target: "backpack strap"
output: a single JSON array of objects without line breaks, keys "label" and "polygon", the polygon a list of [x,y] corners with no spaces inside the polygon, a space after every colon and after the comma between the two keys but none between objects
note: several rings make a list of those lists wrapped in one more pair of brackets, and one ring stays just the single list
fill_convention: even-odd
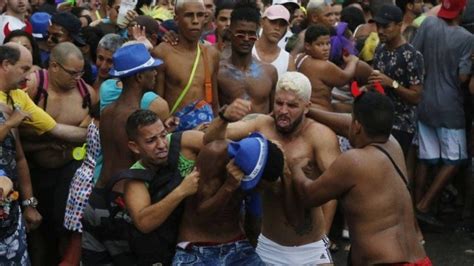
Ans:
[{"label": "backpack strap", "polygon": [[36,76],[38,81],[37,90],[36,94],[33,100],[36,105],[44,98],[44,104],[43,109],[46,110],[48,94],[47,90],[48,88],[48,75],[47,70],[43,69],[41,69],[36,72]]},{"label": "backpack strap", "polygon": [[201,49],[203,57],[204,68],[205,80],[204,88],[205,90],[205,101],[212,105],[213,96],[212,93],[212,85],[211,74],[209,70],[209,66],[207,58],[207,48],[204,46],[202,46]]},{"label": "backpack strap", "polygon": [[116,174],[111,178],[106,187],[106,191],[110,194],[114,185],[118,183],[118,182],[126,179],[131,180],[137,180],[147,182],[149,182],[153,180],[155,174],[153,171],[146,169],[127,169],[122,171],[121,171]]},{"label": "backpack strap", "polygon": [[180,131],[172,134],[169,148],[168,163],[172,168],[173,169],[177,169],[178,165],[180,152],[181,148],[182,131]]},{"label": "backpack strap", "polygon": [[92,106],[91,100],[91,96],[88,89],[87,90],[87,85],[83,79],[82,78],[77,82],[77,86],[80,94],[83,100],[82,107],[83,109],[87,108],[91,109],[91,104]]},{"label": "backpack strap", "polygon": [[372,145],[374,144],[370,145],[374,147],[386,155],[391,162],[397,172],[407,187],[408,187],[408,180],[401,170],[395,162],[391,156],[385,149],[378,145]]}]

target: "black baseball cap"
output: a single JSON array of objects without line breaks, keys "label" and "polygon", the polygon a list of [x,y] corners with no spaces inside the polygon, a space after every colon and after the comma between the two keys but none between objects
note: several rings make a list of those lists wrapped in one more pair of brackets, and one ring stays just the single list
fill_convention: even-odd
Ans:
[{"label": "black baseball cap", "polygon": [[86,44],[84,40],[81,35],[81,21],[75,16],[72,13],[68,12],[61,12],[54,14],[51,19],[51,24],[56,24],[65,28],[69,34],[73,39],[75,44],[79,46],[83,46]]},{"label": "black baseball cap", "polygon": [[393,22],[397,23],[402,21],[403,17],[403,13],[401,9],[397,6],[392,4],[386,4],[381,7],[380,8],[374,17],[370,22],[373,22],[384,25],[391,23],[389,22]]}]

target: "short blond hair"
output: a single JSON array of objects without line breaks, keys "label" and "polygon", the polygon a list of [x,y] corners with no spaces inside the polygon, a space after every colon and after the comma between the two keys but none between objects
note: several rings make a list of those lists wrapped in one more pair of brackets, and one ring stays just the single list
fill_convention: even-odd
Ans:
[{"label": "short blond hair", "polygon": [[284,91],[290,91],[296,93],[298,97],[305,101],[310,101],[312,88],[310,81],[305,75],[299,72],[289,71],[291,72],[287,72],[280,76],[276,86],[276,92],[283,90]]}]

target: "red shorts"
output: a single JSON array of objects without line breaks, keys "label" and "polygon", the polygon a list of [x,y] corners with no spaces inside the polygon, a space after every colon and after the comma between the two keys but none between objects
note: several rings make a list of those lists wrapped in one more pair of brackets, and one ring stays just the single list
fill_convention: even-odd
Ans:
[{"label": "red shorts", "polygon": [[426,258],[420,260],[416,262],[410,263],[396,263],[390,264],[388,265],[399,266],[432,266],[432,264],[431,260],[427,257],[424,257]]}]

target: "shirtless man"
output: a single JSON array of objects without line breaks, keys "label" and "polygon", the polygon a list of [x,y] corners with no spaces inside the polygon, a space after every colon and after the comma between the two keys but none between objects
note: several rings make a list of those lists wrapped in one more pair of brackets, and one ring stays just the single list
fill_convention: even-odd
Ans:
[{"label": "shirtless man", "polygon": [[252,102],[252,113],[259,113],[268,114],[271,110],[272,103],[275,85],[277,80],[277,70],[271,65],[262,63],[252,56],[252,49],[257,38],[260,16],[259,12],[255,5],[244,3],[242,4],[237,4],[231,15],[230,35],[232,47],[232,54],[230,58],[221,60],[219,68],[218,82],[219,88],[219,101],[220,105],[230,104],[237,98],[248,100]]},{"label": "shirtless man", "polygon": [[287,8],[282,5],[272,5],[266,9],[262,17],[261,23],[262,27],[262,35],[255,43],[252,53],[257,59],[265,63],[272,64],[276,69],[279,76],[288,71],[295,71],[295,65],[294,58],[286,51],[278,46],[279,41],[284,37],[289,25],[290,15]]},{"label": "shirtless man", "polygon": [[[251,191],[261,180],[274,181],[283,175],[283,164],[284,160],[282,151],[273,143],[267,140],[260,134],[254,134],[238,142],[231,142],[224,140],[217,140],[210,143],[202,149],[195,164],[201,175],[198,191],[196,195],[187,200],[179,233],[179,242],[174,260],[177,265],[187,262],[192,257],[197,258],[196,263],[206,265],[264,265],[250,244],[242,228],[242,204],[247,191]],[[250,181],[248,173],[254,173],[259,176],[260,180]],[[245,219],[255,211],[245,207]],[[264,166],[259,164],[265,160]],[[209,165],[209,161],[216,162]],[[223,252],[226,256],[220,256]]]},{"label": "shirtless man", "polygon": [[[63,232],[63,223],[66,201],[70,182],[75,172],[82,162],[72,159],[72,148],[83,143],[61,143],[58,139],[45,136],[24,136],[24,147],[30,162],[33,187],[41,203],[37,206],[44,217],[44,224],[40,226],[39,231],[48,243],[43,264],[55,264],[59,246],[59,241],[67,237]],[[82,53],[73,43],[64,42],[55,46],[51,52],[48,71],[40,70],[31,74],[28,86],[28,95],[55,120],[60,123],[80,127],[86,127],[90,121],[89,113],[91,106],[97,103],[98,99],[95,91],[82,80],[84,61]]]},{"label": "shirtless man", "polygon": [[305,54],[298,54],[296,61],[298,71],[304,74],[310,79],[312,87],[312,93],[311,102],[318,108],[329,111],[335,111],[331,103],[332,94],[331,94],[333,87],[347,85],[354,77],[358,60],[356,56],[353,55],[343,56],[346,64],[344,70],[329,61],[330,46],[330,32],[325,26],[315,25],[309,27],[305,33]]},{"label": "shirtless man", "polygon": [[417,234],[415,227],[416,222],[411,198],[407,185],[405,161],[401,148],[394,138],[390,136],[394,117],[394,108],[389,98],[375,92],[366,92],[356,98],[351,119],[351,115],[331,113],[316,109],[310,110],[310,116],[328,125],[339,134],[348,137],[354,149],[346,152],[339,156],[331,166],[317,180],[309,180],[302,170],[307,164],[307,160],[303,158],[299,163],[291,167],[294,185],[305,206],[318,206],[329,200],[339,198],[349,227],[352,247],[352,253],[349,258],[349,265],[372,265],[376,264],[391,265],[407,263],[416,263],[411,265],[431,265]]},{"label": "shirtless man", "polygon": [[[305,169],[312,179],[317,178],[336,158],[340,153],[336,135],[328,128],[305,117],[310,108],[311,86],[310,82],[303,74],[296,72],[287,72],[281,76],[277,84],[272,116],[268,115],[253,115],[253,119],[236,122],[249,113],[251,109],[249,101],[238,99],[221,112],[219,117],[211,123],[205,136],[205,142],[218,139],[240,139],[246,136],[251,132],[259,131],[267,138],[280,143],[288,163],[298,158],[305,157],[311,158],[311,164]],[[258,241],[257,252],[265,263],[279,265],[328,264],[332,263],[327,244],[325,233],[325,220],[320,207],[307,209],[299,208],[300,204],[295,195],[291,204],[287,204],[288,200],[293,195],[291,186],[279,186],[273,189],[264,190],[262,195],[263,201],[262,231]]]},{"label": "shirtless man", "polygon": [[[212,105],[213,110],[216,114],[218,107],[217,82],[216,76],[219,65],[219,53],[214,49],[210,49],[204,45],[199,45],[201,35],[206,14],[206,10],[202,0],[179,0],[176,5],[176,15],[175,19],[179,30],[179,41],[177,45],[172,45],[168,43],[164,42],[157,46],[152,52],[153,56],[160,58],[164,61],[163,66],[159,68],[158,80],[156,89],[157,93],[167,101],[171,109],[171,113],[178,111],[197,100],[205,100]],[[199,55],[198,65],[188,91],[179,104],[177,104],[179,97],[189,82],[195,60],[197,55]],[[209,97],[206,97],[206,75],[209,75],[212,87],[212,102],[209,102]]]},{"label": "shirtless man", "polygon": [[[140,109],[140,101],[145,91],[152,90],[155,83],[156,69],[163,61],[152,58],[143,44],[134,44],[117,49],[113,57],[114,68],[110,71],[111,77],[119,77],[123,85],[122,92],[117,100],[102,111],[101,118],[100,135],[103,154],[103,164],[99,179],[91,194],[89,203],[84,212],[84,224],[83,241],[82,262],[86,265],[95,265],[104,263],[127,263],[130,257],[122,255],[129,251],[127,241],[107,241],[94,234],[104,229],[101,221],[109,215],[106,205],[105,187],[112,176],[118,172],[127,169],[136,161],[133,154],[129,149],[125,127],[128,116],[136,110]],[[119,193],[123,193],[123,183],[119,183],[113,189]],[[86,230],[92,228],[98,230]]]}]

